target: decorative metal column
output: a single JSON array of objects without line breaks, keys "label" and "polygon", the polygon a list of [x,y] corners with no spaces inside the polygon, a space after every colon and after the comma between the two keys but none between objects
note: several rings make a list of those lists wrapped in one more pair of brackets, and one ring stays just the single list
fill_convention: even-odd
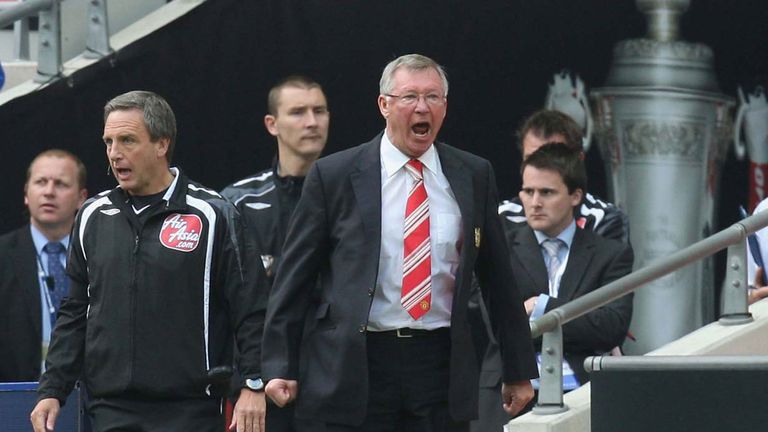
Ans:
[{"label": "decorative metal column", "polygon": [[[620,41],[614,48],[614,57],[606,85],[591,92],[596,114],[596,137],[610,174],[608,187],[614,201],[629,214],[632,244],[635,252],[635,269],[641,268],[707,236],[715,229],[715,212],[721,166],[731,139],[733,98],[721,93],[714,74],[712,50],[705,45],[678,40],[678,16],[687,9],[690,0],[636,0],[637,8],[648,16],[649,23],[646,38]],[[636,292],[631,330],[637,341],[626,341],[625,350],[633,354],[643,354],[680,337],[714,320],[714,270],[711,258],[689,266],[654,282]]]}]

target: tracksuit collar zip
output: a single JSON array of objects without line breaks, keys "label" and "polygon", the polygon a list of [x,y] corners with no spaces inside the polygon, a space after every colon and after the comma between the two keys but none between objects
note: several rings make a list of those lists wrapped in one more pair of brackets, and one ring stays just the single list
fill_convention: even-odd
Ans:
[{"label": "tracksuit collar zip", "polygon": [[[188,188],[188,179],[177,167],[170,168],[174,175],[174,179],[162,198],[165,203],[161,206],[156,206],[146,210],[150,212],[141,219],[149,218],[158,213],[163,213],[175,211],[182,212],[187,210],[188,206],[186,200],[186,192]],[[128,219],[137,229],[142,225],[132,206],[131,197],[119,186],[110,192],[110,198],[112,202],[124,212]]]}]

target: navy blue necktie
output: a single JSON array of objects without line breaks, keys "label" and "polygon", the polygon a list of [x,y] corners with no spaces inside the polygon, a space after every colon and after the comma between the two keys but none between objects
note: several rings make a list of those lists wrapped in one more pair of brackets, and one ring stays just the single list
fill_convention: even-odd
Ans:
[{"label": "navy blue necktie", "polygon": [[[55,323],[56,317],[61,301],[68,294],[69,281],[64,269],[64,267],[61,263],[61,255],[65,253],[65,248],[60,242],[50,242],[45,245],[43,249],[47,256],[48,266],[47,273],[48,279],[46,282],[49,290],[51,301],[54,311],[51,315],[51,326]],[[53,280],[53,287],[48,281]]]}]

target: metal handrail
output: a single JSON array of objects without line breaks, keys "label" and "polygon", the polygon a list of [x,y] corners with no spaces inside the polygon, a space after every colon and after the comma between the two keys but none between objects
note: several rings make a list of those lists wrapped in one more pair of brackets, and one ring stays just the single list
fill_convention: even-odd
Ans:
[{"label": "metal handrail", "polygon": [[6,27],[18,20],[50,8],[55,0],[27,0],[22,3],[17,4],[13,6],[0,11],[0,28]]},{"label": "metal handrail", "polygon": [[554,414],[568,409],[563,402],[562,373],[562,325],[639,288],[645,284],[728,247],[728,272],[726,276],[726,289],[723,293],[723,306],[720,323],[724,325],[748,324],[752,319],[748,311],[746,271],[746,251],[745,240],[748,235],[768,225],[768,212],[762,212],[744,219],[709,237],[671,254],[602,287],[550,311],[530,323],[533,337],[543,336],[542,349],[542,372],[538,403],[533,412],[539,414]]},{"label": "metal handrail", "polygon": [[754,370],[758,369],[763,370],[768,369],[768,356],[748,356],[721,355],[717,356],[624,356],[620,357],[602,356],[594,356],[585,358],[585,371],[592,372],[607,370],[656,370],[660,369],[669,370]]},{"label": "metal handrail", "polygon": [[[26,18],[36,13],[39,13],[39,40],[37,73],[34,82],[44,83],[60,75],[62,68],[62,53],[60,0],[26,0],[25,2],[16,4],[0,11],[0,28],[15,22],[17,53],[18,59],[28,59],[29,55]],[[88,10],[88,34],[84,53],[84,57],[90,59],[97,59],[110,54],[112,50],[109,43],[109,29],[106,0],[90,0]]]}]

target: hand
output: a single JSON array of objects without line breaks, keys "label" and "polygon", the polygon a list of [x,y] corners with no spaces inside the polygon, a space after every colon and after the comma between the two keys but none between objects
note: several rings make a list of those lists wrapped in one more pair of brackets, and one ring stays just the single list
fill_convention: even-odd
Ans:
[{"label": "hand", "polygon": [[55,423],[61,407],[58,399],[52,398],[45,398],[38,402],[30,415],[30,420],[32,424],[34,432],[48,432],[54,430]]},{"label": "hand", "polygon": [[298,392],[298,382],[295,380],[289,380],[278,378],[272,379],[266,384],[265,392],[277,406],[282,407],[293,401],[296,397]]},{"label": "hand", "polygon": [[502,383],[502,394],[503,408],[509,415],[514,417],[516,415],[531,401],[534,395],[534,391],[529,379],[512,383]]},{"label": "hand", "polygon": [[231,423],[229,426],[229,431],[246,432],[265,432],[266,402],[265,393],[260,391],[259,392],[244,388],[242,388],[237,402],[235,405]]},{"label": "hand", "polygon": [[537,304],[538,296],[534,296],[527,299],[524,303],[525,309],[528,316],[531,316],[532,313]]},{"label": "hand", "polygon": [[768,297],[768,286],[762,285],[762,281],[764,276],[764,269],[761,267],[757,267],[756,270],[754,282],[754,289],[748,289],[748,303],[752,304],[764,298]]}]

